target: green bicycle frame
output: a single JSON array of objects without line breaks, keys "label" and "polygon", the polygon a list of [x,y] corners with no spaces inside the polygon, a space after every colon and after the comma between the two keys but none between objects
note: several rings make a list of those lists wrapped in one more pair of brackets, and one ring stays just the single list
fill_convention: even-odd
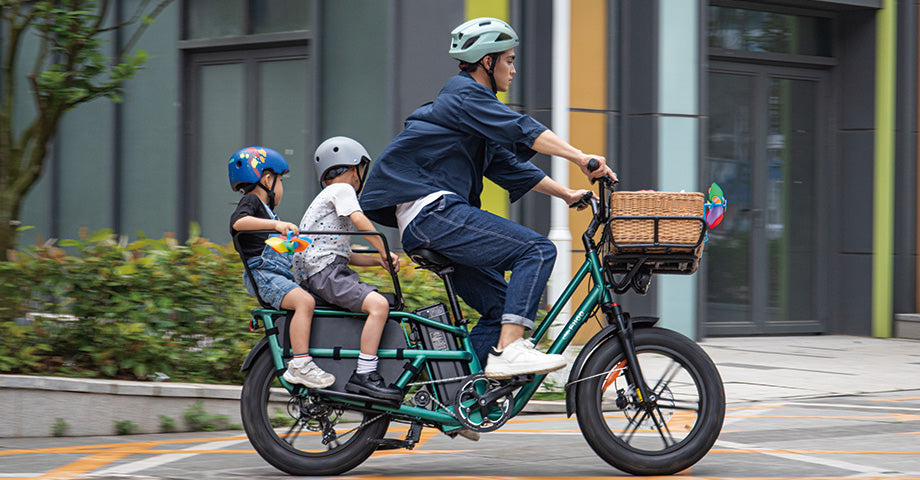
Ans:
[{"label": "green bicycle frame", "polygon": [[[566,303],[570,301],[578,286],[590,275],[594,285],[550,347],[548,353],[555,354],[562,353],[598,305],[611,300],[609,291],[605,284],[599,258],[596,251],[589,250],[585,261],[529,339],[535,344],[544,337]],[[467,328],[442,323],[410,312],[392,311],[389,316],[402,324],[409,320],[442,330],[460,340],[462,350],[446,351],[418,349],[380,349],[377,356],[382,359],[406,358],[416,370],[423,368],[429,360],[452,360],[468,362],[471,373],[482,373],[482,367],[474,353]],[[377,410],[418,418],[447,427],[460,427],[459,423],[450,411],[432,410],[407,405],[389,406],[380,404],[373,407]],[[537,375],[533,381],[521,388],[515,396],[512,415],[518,415],[547,375]],[[283,369],[283,349],[276,335],[270,335],[267,340],[277,370]],[[253,316],[261,320],[267,331],[274,328],[274,317],[286,312],[267,309],[253,310]],[[322,309],[318,309],[313,313],[318,316],[361,317],[367,314]],[[333,348],[310,348],[310,355],[319,358],[332,358],[335,353]],[[411,382],[413,374],[407,370],[393,383],[400,388],[404,388]],[[359,349],[339,349],[338,358],[358,358]],[[335,397],[337,401],[363,406],[364,402]],[[292,393],[296,388],[278,377],[282,384]]]}]

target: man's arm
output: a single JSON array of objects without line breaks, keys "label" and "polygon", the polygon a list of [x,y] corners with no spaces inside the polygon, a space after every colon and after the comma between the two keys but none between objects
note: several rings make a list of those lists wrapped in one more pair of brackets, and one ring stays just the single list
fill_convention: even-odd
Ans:
[{"label": "man's arm", "polygon": [[[616,180],[616,175],[606,165],[606,161],[605,157],[598,155],[590,155],[584,153],[567,142],[550,130],[544,130],[535,140],[532,149],[538,152],[565,158],[578,166],[587,177],[592,178],[598,178],[604,176],[605,174],[610,175]],[[597,159],[600,164],[600,168],[592,172],[587,171],[587,164],[591,158]]]},{"label": "man's arm", "polygon": [[[576,190],[564,187],[547,175],[538,184],[533,187],[534,191],[562,199],[567,205],[571,205],[579,201],[588,190]],[[586,207],[581,207],[580,210]]]}]

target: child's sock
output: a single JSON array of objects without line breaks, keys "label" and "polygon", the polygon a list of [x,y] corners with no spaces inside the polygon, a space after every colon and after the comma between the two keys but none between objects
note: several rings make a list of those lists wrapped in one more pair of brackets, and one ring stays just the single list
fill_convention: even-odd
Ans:
[{"label": "child's sock", "polygon": [[357,366],[356,373],[361,374],[367,374],[376,370],[378,363],[378,357],[374,355],[368,355],[360,352],[357,362]]},{"label": "child's sock", "polygon": [[300,354],[295,354],[292,361],[296,366],[303,366],[308,364],[313,361],[312,356],[308,353],[302,353]]}]

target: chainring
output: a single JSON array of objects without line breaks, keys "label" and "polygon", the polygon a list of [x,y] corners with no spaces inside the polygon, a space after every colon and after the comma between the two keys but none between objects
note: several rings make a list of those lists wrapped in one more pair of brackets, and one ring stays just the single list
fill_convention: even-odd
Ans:
[{"label": "chainring", "polygon": [[482,405],[480,401],[482,396],[489,391],[501,386],[501,382],[486,377],[480,373],[467,377],[457,393],[454,403],[454,416],[466,428],[481,433],[494,431],[504,425],[510,417],[513,404],[513,395],[509,393],[486,405]]}]

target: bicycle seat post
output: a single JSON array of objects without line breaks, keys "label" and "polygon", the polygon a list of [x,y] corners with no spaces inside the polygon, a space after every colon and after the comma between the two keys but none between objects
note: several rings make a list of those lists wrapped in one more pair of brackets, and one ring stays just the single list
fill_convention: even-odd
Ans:
[{"label": "bicycle seat post", "polygon": [[453,262],[436,252],[428,249],[418,249],[408,253],[411,259],[422,268],[430,270],[441,278],[444,283],[452,314],[455,320],[455,326],[465,326],[468,322],[462,315],[457,295],[453,283],[451,274],[454,272]]}]

